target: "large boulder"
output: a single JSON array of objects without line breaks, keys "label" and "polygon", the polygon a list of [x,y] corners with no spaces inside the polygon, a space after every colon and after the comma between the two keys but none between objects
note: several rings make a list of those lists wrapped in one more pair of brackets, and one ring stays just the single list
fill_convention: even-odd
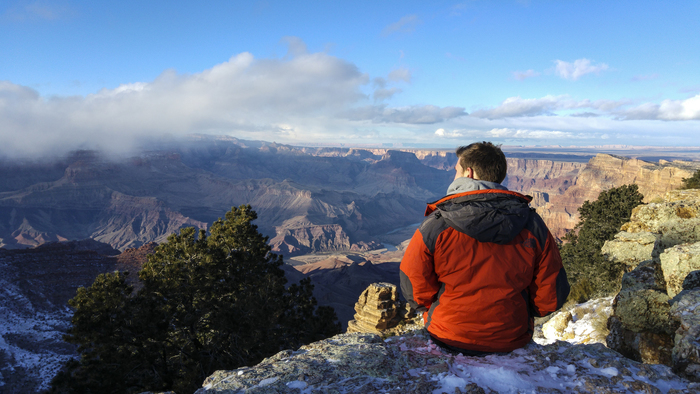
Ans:
[{"label": "large boulder", "polygon": [[675,320],[671,318],[669,300],[665,290],[665,283],[659,264],[653,261],[646,261],[630,272],[623,275],[621,292],[613,300],[613,314],[608,321],[609,334],[607,338],[607,346],[634,360],[647,363],[671,365],[672,361],[673,337],[678,324]]},{"label": "large boulder", "polygon": [[686,278],[683,283],[683,290],[670,301],[672,306],[670,312],[673,318],[678,321],[679,325],[675,338],[675,345],[673,351],[673,367],[674,371],[689,379],[696,381],[700,381],[700,271],[692,271]]},{"label": "large boulder", "polygon": [[602,254],[611,260],[625,264],[630,270],[636,268],[641,262],[652,259],[655,249],[658,249],[658,243],[659,235],[649,232],[643,232],[633,233],[624,231],[615,235],[613,240],[606,241],[601,250]]},{"label": "large boulder", "polygon": [[681,292],[683,281],[691,271],[700,270],[700,242],[695,243],[676,245],[665,250],[659,257],[667,287],[668,296],[673,297]]},{"label": "large boulder", "polygon": [[636,269],[623,275],[621,290],[613,301],[613,308],[614,314],[627,329],[636,332],[642,332],[647,331],[655,333],[673,335],[676,328],[670,314],[669,297],[666,293],[663,279],[660,274],[659,264],[649,260]]}]

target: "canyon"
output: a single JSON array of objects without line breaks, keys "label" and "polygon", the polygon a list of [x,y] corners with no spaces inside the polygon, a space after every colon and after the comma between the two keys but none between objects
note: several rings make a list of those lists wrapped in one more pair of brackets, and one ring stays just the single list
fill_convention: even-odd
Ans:
[{"label": "canyon", "polygon": [[[165,241],[170,234],[190,225],[204,230],[233,206],[249,203],[258,214],[257,228],[268,237],[274,252],[285,255],[284,271],[290,283],[310,277],[319,305],[333,306],[344,328],[355,312],[353,307],[360,293],[372,282],[397,282],[399,263],[407,242],[424,215],[425,203],[441,198],[454,176],[455,154],[448,150],[403,149],[309,148],[227,138],[198,137],[184,143],[160,146],[126,158],[109,158],[92,151],[80,151],[59,159],[18,163],[0,160],[0,278],[7,289],[0,299],[0,313],[8,323],[1,328],[0,358],[6,366],[0,369],[2,383],[16,387],[46,387],[51,374],[75,352],[60,340],[72,314],[65,304],[79,286],[89,286],[99,273],[122,269],[132,272],[127,280],[138,286],[136,273],[156,244]],[[559,239],[578,222],[577,210],[585,200],[595,200],[601,191],[624,184],[637,183],[647,203],[678,187],[700,167],[691,154],[679,160],[650,161],[597,152],[525,152],[505,147],[509,171],[504,183],[509,189],[533,196],[532,205]],[[40,382],[26,377],[36,365],[45,365]]]},{"label": "canyon", "polygon": [[[101,157],[97,152],[83,151],[52,161],[21,163],[0,162],[0,246],[9,249],[30,247],[53,241],[92,239],[106,243],[121,251],[151,242],[163,242],[169,234],[189,225],[203,229],[233,206],[249,203],[260,216],[257,223],[261,232],[269,237],[274,251],[287,256],[336,251],[367,251],[381,248],[383,243],[395,245],[410,237],[411,226],[420,221],[426,203],[441,198],[454,175],[455,155],[452,151],[412,149],[302,148],[265,142],[201,137],[178,145],[164,146],[130,157],[118,159]],[[637,183],[648,201],[681,184],[681,179],[691,175],[698,164],[691,161],[666,161],[650,162],[607,154],[570,154],[509,152],[506,147],[509,173],[504,183],[509,189],[533,196],[532,203],[556,236],[561,237],[576,225],[578,208],[585,200],[595,200],[598,193],[616,185]],[[397,234],[396,229],[410,228]]]}]

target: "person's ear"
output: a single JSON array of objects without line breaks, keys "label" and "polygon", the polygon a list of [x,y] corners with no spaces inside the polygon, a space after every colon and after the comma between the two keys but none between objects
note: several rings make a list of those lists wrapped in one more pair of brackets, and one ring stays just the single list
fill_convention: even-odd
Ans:
[{"label": "person's ear", "polygon": [[468,167],[464,172],[464,176],[469,178],[474,179],[474,170],[470,167]]}]

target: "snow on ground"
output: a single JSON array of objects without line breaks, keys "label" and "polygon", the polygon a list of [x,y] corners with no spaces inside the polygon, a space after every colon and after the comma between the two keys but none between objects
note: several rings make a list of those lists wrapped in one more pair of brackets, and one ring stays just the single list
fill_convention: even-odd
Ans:
[{"label": "snow on ground", "polygon": [[[0,385],[18,392],[37,392],[48,388],[51,380],[62,366],[75,352],[72,346],[65,344],[62,340],[62,336],[70,326],[70,319],[72,312],[66,307],[53,312],[43,311],[37,311],[28,299],[22,295],[16,286],[0,279],[0,340]],[[25,376],[24,380],[16,381],[16,376]]]},{"label": "snow on ground", "polygon": [[607,344],[605,339],[609,332],[607,328],[607,321],[612,312],[612,303],[613,297],[607,297],[592,300],[555,313],[539,330],[537,327],[533,340],[539,344],[543,345],[550,344],[558,340],[562,341],[566,341],[573,344],[587,344],[598,343]]}]

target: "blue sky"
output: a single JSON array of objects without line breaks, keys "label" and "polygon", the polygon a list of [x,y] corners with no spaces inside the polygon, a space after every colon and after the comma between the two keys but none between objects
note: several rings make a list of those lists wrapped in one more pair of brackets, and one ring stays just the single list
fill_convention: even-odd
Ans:
[{"label": "blue sky", "polygon": [[448,2],[374,1],[370,2],[272,1],[130,1],[112,2],[65,0],[37,1],[3,0],[0,4],[0,137],[5,141],[0,150],[5,156],[58,153],[77,148],[96,148],[127,152],[146,139],[202,133],[290,143],[392,144],[398,146],[450,147],[476,140],[489,140],[509,145],[611,145],[700,146],[700,1],[478,1]]}]

